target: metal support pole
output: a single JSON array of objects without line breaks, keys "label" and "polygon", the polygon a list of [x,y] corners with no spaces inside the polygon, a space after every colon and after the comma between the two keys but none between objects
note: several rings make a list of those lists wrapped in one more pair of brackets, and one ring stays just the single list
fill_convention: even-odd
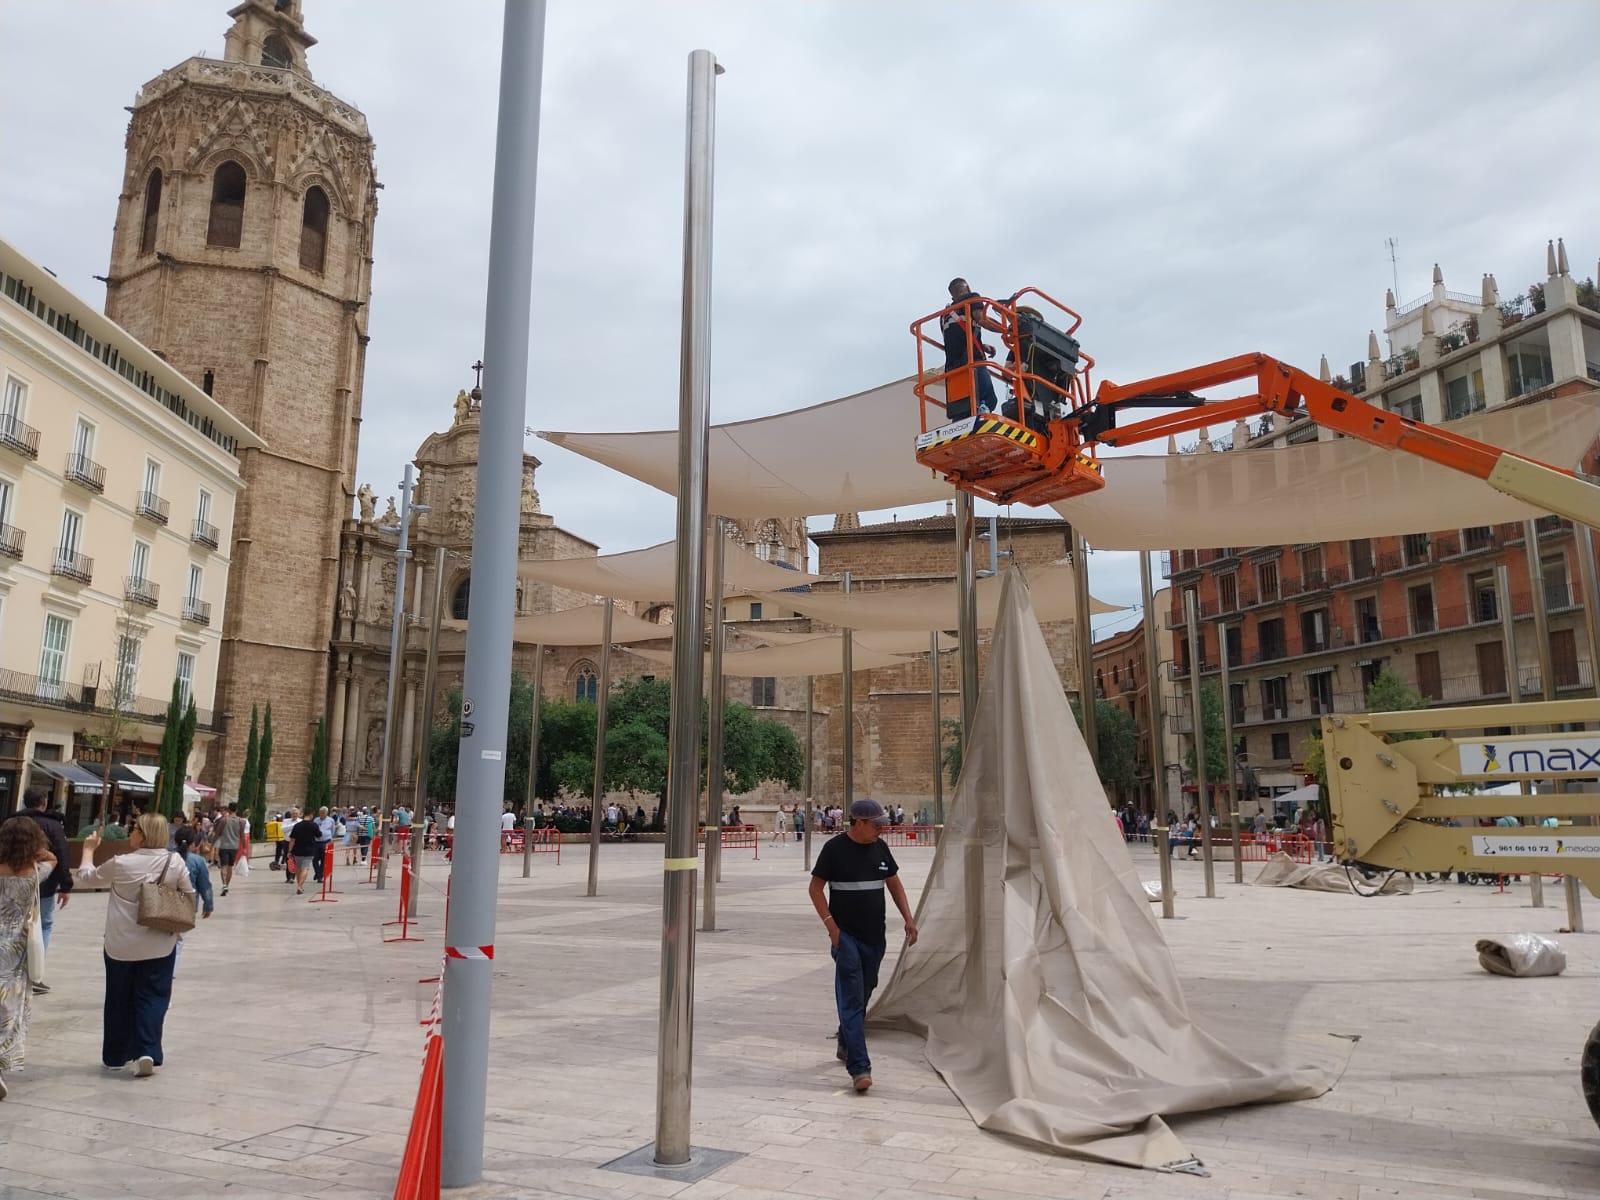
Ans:
[{"label": "metal support pole", "polygon": [[[1600,695],[1600,583],[1597,579],[1595,532],[1590,526],[1574,523],[1574,554],[1578,558],[1586,630],[1588,634],[1591,681]],[[1574,932],[1583,932],[1582,894],[1576,879],[1569,876],[1563,882],[1568,914],[1568,928]]]},{"label": "metal support pole", "polygon": [[1086,544],[1075,526],[1071,532],[1076,607],[1075,624],[1075,646],[1078,665],[1082,733],[1098,776],[1100,766],[1095,707],[1096,698],[1093,678],[1092,641],[1088,556]]},{"label": "metal support pole", "polygon": [[611,645],[613,630],[614,602],[607,596],[604,609],[596,700],[597,716],[590,828],[590,847],[586,894],[591,897],[597,894],[600,838],[604,815],[606,788],[605,779],[607,724],[609,693]]},{"label": "metal support pole", "polygon": [[812,835],[814,804],[814,706],[815,676],[808,676],[806,692],[805,755],[805,788],[806,792],[803,833],[804,853],[804,869],[809,873],[812,866]]},{"label": "metal support pole", "polygon": [[1215,898],[1214,862],[1211,834],[1211,808],[1207,779],[1199,643],[1199,627],[1196,595],[1193,589],[1184,591],[1184,608],[1187,631],[1190,665],[1193,742],[1195,754],[1195,769],[1200,819],[1202,853],[1206,898]]},{"label": "metal support pole", "polygon": [[944,815],[942,753],[942,707],[939,634],[936,630],[930,636],[930,684],[932,731],[933,810],[933,822],[936,827],[944,825]]},{"label": "metal support pole", "polygon": [[[841,631],[841,688],[843,715],[842,746],[842,780],[843,806],[848,819],[848,811],[854,799],[854,760],[855,756],[854,717],[853,630],[846,628]],[[851,589],[851,573],[847,570],[841,574],[841,592],[847,596]]]},{"label": "metal support pole", "polygon": [[1158,858],[1162,913],[1163,919],[1173,919],[1175,914],[1175,900],[1173,895],[1172,872],[1170,853],[1170,828],[1164,824],[1153,826],[1156,836],[1155,848]]},{"label": "metal support pole", "polygon": [[1235,884],[1243,884],[1243,864],[1240,828],[1239,798],[1236,783],[1235,741],[1233,727],[1230,682],[1230,671],[1226,622],[1220,619],[1216,623],[1220,660],[1220,681],[1223,705],[1223,727],[1228,777],[1227,792],[1233,848],[1233,874]]},{"label": "metal support pole", "polygon": [[958,492],[955,503],[955,516],[957,551],[958,651],[960,664],[961,730],[961,744],[964,750],[970,739],[977,706],[980,682],[979,678],[977,637],[976,582],[974,559],[974,506],[972,496],[965,492]]},{"label": "metal support pole", "polygon": [[544,0],[505,5],[486,305],[485,363],[471,569],[474,582],[470,600],[462,706],[475,699],[470,720],[463,723],[459,757],[452,878],[462,876],[448,907],[445,945],[469,957],[445,957],[441,1024],[444,1046],[441,1181],[445,1187],[464,1187],[481,1179],[486,1112],[493,950],[510,681],[531,312],[532,263],[545,12]]},{"label": "metal support pole", "polygon": [[544,644],[535,644],[529,742],[529,764],[524,819],[522,878],[529,878],[531,874],[533,851],[533,815],[537,802],[537,782],[543,671],[544,667],[545,649]]},{"label": "metal support pole", "polygon": [[396,578],[393,599],[388,681],[386,693],[383,752],[380,774],[378,843],[372,852],[377,854],[376,888],[381,891],[386,888],[387,852],[391,838],[390,821],[393,805],[391,786],[398,776],[399,732],[396,716],[398,685],[404,671],[403,657],[407,623],[406,575],[410,557],[409,534],[412,511],[411,497],[414,484],[414,466],[406,463],[400,487],[400,518],[396,556]]},{"label": "metal support pole", "polygon": [[712,522],[714,541],[711,551],[711,585],[710,590],[712,627],[707,686],[708,704],[705,839],[705,875],[702,888],[702,929],[709,932],[716,930],[716,886],[721,880],[721,820],[724,795],[724,735],[725,701],[722,672],[726,636],[724,602],[727,537],[723,519],[719,517]]},{"label": "metal support pole", "polygon": [[410,857],[412,865],[412,882],[407,909],[408,917],[418,916],[425,810],[428,797],[427,778],[430,760],[434,712],[434,694],[437,688],[438,654],[442,612],[443,580],[448,551],[442,546],[437,548],[434,571],[434,582],[424,676],[424,690],[413,794],[413,814],[410,839]]},{"label": "metal support pole", "polygon": [[709,51],[695,50],[689,59],[681,358],[680,363],[678,494],[676,537],[678,547],[669,760],[667,839],[665,850],[654,1161],[668,1166],[689,1162],[693,1035],[694,918],[697,858],[695,819],[699,789],[699,747],[704,667],[702,651],[705,628],[705,547],[709,406],[712,201],[716,60]]},{"label": "metal support pole", "polygon": [[1153,818],[1163,819],[1170,804],[1165,792],[1164,729],[1164,699],[1161,683],[1158,616],[1153,610],[1153,592],[1151,571],[1148,552],[1140,552],[1141,588],[1145,630],[1146,694],[1150,735],[1149,753],[1153,786]]},{"label": "metal support pole", "polygon": [[[1547,606],[1546,583],[1539,546],[1537,525],[1534,520],[1525,521],[1525,545],[1530,585],[1534,632],[1543,698],[1548,701],[1557,699],[1550,643]],[[1532,907],[1544,908],[1542,875],[1536,872],[1529,876]],[[1565,783],[1559,781],[1554,788],[1558,794],[1566,791]]]}]

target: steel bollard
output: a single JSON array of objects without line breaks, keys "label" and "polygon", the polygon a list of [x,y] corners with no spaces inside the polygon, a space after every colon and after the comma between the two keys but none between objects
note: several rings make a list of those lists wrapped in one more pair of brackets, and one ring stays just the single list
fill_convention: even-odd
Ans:
[{"label": "steel bollard", "polygon": [[1162,919],[1173,919],[1175,914],[1170,853],[1170,830],[1166,825],[1154,826],[1159,864],[1159,875],[1161,888]]},{"label": "steel bollard", "polygon": [[1235,808],[1230,814],[1231,831],[1233,846],[1233,871],[1235,884],[1242,885],[1244,881],[1243,871],[1242,842],[1240,828],[1240,814]]}]

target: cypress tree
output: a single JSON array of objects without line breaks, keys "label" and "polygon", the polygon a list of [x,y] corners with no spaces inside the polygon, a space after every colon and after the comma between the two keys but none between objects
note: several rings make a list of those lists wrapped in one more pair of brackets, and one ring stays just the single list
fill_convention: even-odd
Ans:
[{"label": "cypress tree", "polygon": [[328,770],[328,743],[325,721],[318,720],[308,772],[304,812],[310,815],[317,813],[320,808],[331,805],[331,783]]},{"label": "cypress tree", "polygon": [[171,817],[177,810],[173,805],[175,775],[178,798],[181,805],[181,770],[179,766],[178,751],[182,725],[181,690],[178,680],[174,679],[171,698],[168,705],[159,755],[157,787],[154,803],[155,812]]},{"label": "cypress tree", "polygon": [[273,746],[272,711],[270,701],[266,706],[261,737],[258,750],[257,769],[254,794],[250,800],[249,814],[253,830],[259,832],[265,830],[266,810],[266,787]]},{"label": "cypress tree", "polygon": [[252,804],[256,788],[259,754],[258,713],[257,708],[253,704],[245,761],[241,777],[237,799],[240,809],[247,811]]}]

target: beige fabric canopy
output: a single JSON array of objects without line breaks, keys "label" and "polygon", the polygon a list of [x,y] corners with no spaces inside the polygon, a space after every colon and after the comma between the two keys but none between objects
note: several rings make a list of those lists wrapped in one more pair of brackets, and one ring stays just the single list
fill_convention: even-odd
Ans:
[{"label": "beige fabric canopy", "polygon": [[[930,631],[912,630],[867,630],[856,632],[854,640],[856,645],[893,654],[913,655],[927,652],[930,647]],[[760,631],[739,627],[738,632],[744,636],[768,642],[771,646],[790,646],[814,641],[825,635],[837,643],[837,635],[820,634],[814,630],[801,633],[778,631]],[[953,651],[959,647],[958,639],[942,632],[937,635],[940,652]]]},{"label": "beige fabric canopy", "polygon": [[[833,591],[781,596],[763,594],[762,598],[781,603],[837,627],[858,630],[953,630],[958,627],[958,593],[954,581],[921,587],[846,593]],[[1070,566],[1058,565],[1033,572],[1032,586],[1038,620],[1049,623],[1071,620],[1076,612],[1075,584]],[[977,628],[991,628],[997,622],[1003,577],[991,577],[977,581]],[[1119,607],[1091,598],[1091,615],[1124,611]]]},{"label": "beige fabric canopy", "polygon": [[[722,676],[780,678],[842,674],[842,638],[838,635],[822,635],[800,643],[745,651],[725,652],[722,657]],[[859,639],[853,639],[852,666],[856,672],[900,664],[909,661],[906,657],[886,652]],[[666,665],[672,665],[672,654],[662,651],[631,649],[630,653]],[[706,655],[706,673],[710,675],[709,655]]]},{"label": "beige fabric canopy", "polygon": [[[520,616],[514,619],[513,639],[515,643],[554,646],[583,646],[600,644],[604,630],[605,604],[598,603],[550,613]],[[673,628],[644,621],[617,609],[613,614],[611,642],[617,645],[673,638]],[[441,628],[465,631],[468,625],[466,621],[442,620]]]},{"label": "beige fabric canopy", "polygon": [[[518,569],[526,576],[572,590],[617,599],[656,601],[673,599],[676,587],[676,541],[669,541],[648,548],[591,558],[537,560],[523,563]],[[739,546],[727,546],[724,571],[726,593],[780,590],[804,585],[822,578],[760,560]],[[709,582],[711,555],[708,546],[706,561]]]},{"label": "beige fabric canopy", "polygon": [[[1279,544],[1393,534],[1521,520],[1540,514],[1464,474],[1347,438],[1331,442],[1188,456],[1105,456],[1103,490],[1053,506],[1101,549],[1179,549],[1231,544]],[[796,516],[867,511],[953,497],[953,488],[914,462],[914,440],[922,428],[909,378],[837,400],[788,413],[712,427],[709,435],[709,510],[731,516]],[[1600,428],[1600,408],[1575,396],[1476,416],[1447,426],[1522,455],[1571,469]],[[631,433],[545,432],[542,438],[675,495],[678,434],[676,430]]]},{"label": "beige fabric canopy", "polygon": [[986,675],[960,778],[916,913],[920,940],[901,951],[891,979],[869,1014],[870,1021],[925,1035],[927,1056],[980,1127],[1064,1153],[1151,1168],[1185,1166],[1193,1159],[1162,1116],[1267,1101],[1309,1098],[1328,1090],[1333,1078],[1317,1063],[1268,1061],[1282,1052],[1244,1044],[1231,1048],[1196,1025],[1184,1000],[1182,984],[1124,840],[1117,830],[1018,572],[1009,571]]}]

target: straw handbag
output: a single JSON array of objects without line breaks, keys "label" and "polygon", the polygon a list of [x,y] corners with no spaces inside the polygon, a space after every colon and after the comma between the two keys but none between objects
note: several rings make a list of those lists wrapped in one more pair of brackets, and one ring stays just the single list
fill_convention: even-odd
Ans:
[{"label": "straw handbag", "polygon": [[178,935],[195,928],[195,897],[160,881],[165,878],[167,868],[176,855],[168,855],[168,862],[156,880],[146,880],[139,885],[137,922],[140,926]]},{"label": "straw handbag", "polygon": [[43,939],[39,892],[36,874],[36,883],[28,928],[28,937],[26,953],[26,973],[29,984],[37,984],[43,982],[45,947]]}]

